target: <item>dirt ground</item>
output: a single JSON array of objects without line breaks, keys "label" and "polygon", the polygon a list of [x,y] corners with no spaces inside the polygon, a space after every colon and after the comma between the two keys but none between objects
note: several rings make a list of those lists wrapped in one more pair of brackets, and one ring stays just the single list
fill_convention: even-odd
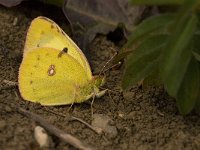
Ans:
[{"label": "dirt ground", "polygon": [[[40,148],[34,137],[34,122],[13,110],[13,107],[19,106],[37,114],[48,120],[52,124],[64,131],[71,134],[79,139],[83,142],[97,149],[123,150],[132,149],[147,150],[160,149],[200,149],[200,120],[198,115],[193,113],[187,116],[180,115],[176,107],[174,99],[169,97],[162,88],[150,87],[144,90],[140,89],[136,86],[126,91],[120,92],[120,81],[123,67],[119,70],[113,70],[107,73],[106,88],[112,89],[111,95],[107,94],[100,98],[96,98],[93,106],[94,112],[94,121],[91,117],[91,112],[90,103],[87,102],[79,104],[75,104],[70,111],[70,115],[78,117],[91,124],[96,124],[103,127],[104,133],[99,135],[80,122],[74,121],[70,121],[63,117],[52,113],[46,109],[63,114],[67,114],[69,106],[50,107],[46,108],[37,104],[29,103],[18,98],[19,93],[17,88],[0,90],[0,149],[16,149],[20,150],[27,149],[38,149]],[[2,80],[17,81],[18,71],[22,57],[25,35],[31,20],[38,15],[46,15],[43,8],[28,9],[29,6],[23,5],[10,9],[0,6],[0,34],[1,38],[0,43],[0,88],[7,86]],[[104,37],[97,37],[90,46],[90,53],[89,58],[93,72],[99,71],[104,63],[113,55],[112,49],[116,46]],[[49,149],[75,149],[75,148],[57,138],[49,133],[51,140]]]}]

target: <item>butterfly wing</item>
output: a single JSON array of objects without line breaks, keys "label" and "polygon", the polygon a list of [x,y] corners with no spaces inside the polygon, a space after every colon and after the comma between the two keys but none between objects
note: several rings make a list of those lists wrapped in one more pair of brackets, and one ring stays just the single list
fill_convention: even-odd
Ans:
[{"label": "butterfly wing", "polygon": [[25,45],[24,54],[25,56],[27,52],[39,47],[47,47],[54,48],[59,50],[63,50],[63,48],[67,48],[68,50],[68,52],[67,53],[76,59],[85,69],[89,77],[92,78],[92,75],[90,67],[88,62],[85,56],[79,48],[63,30],[53,21],[45,17],[36,17],[32,22],[29,28],[27,35]]},{"label": "butterfly wing", "polygon": [[58,57],[60,51],[52,48],[43,48],[41,47],[27,53],[26,57],[24,57],[20,67],[19,74],[19,89],[21,94],[24,99],[29,101],[41,103],[43,105],[59,105],[70,104],[74,102],[77,98],[79,91],[80,87],[88,84],[90,79],[87,74],[84,68],[80,65],[78,61],[66,53],[65,53],[60,57]]}]

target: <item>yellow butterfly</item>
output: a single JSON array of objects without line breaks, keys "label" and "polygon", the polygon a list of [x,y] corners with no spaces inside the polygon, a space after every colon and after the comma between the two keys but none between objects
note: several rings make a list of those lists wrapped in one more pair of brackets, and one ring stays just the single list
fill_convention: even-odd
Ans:
[{"label": "yellow butterfly", "polygon": [[18,81],[19,85],[19,90],[23,99],[33,102],[37,102],[43,105],[63,105],[67,104],[80,103],[87,100],[92,97],[96,96],[98,97],[103,95],[106,90],[100,91],[99,87],[103,85],[104,81],[104,77],[98,76],[92,76],[91,70],[88,62],[86,58],[82,52],[74,42],[70,38],[56,23],[49,19],[45,17],[36,17],[32,22],[28,30],[24,50],[23,59],[21,65],[20,65]]}]

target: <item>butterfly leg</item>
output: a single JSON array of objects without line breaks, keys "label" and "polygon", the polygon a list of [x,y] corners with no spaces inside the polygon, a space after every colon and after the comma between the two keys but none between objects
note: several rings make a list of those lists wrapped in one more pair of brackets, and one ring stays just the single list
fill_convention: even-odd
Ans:
[{"label": "butterfly leg", "polygon": [[94,113],[93,109],[93,105],[95,98],[95,94],[92,95],[91,110],[91,115],[93,119],[93,113]]},{"label": "butterfly leg", "polygon": [[72,108],[74,104],[74,101],[70,106],[67,111],[69,113]]},{"label": "butterfly leg", "polygon": [[106,89],[103,90],[96,94],[96,98],[97,96],[98,98],[102,96],[107,92],[108,92],[108,94],[111,100],[112,104],[110,105],[115,105],[115,103],[112,97],[111,98],[111,94],[112,90]]},{"label": "butterfly leg", "polygon": [[77,96],[75,90],[74,92],[74,99],[67,111],[69,113],[75,102],[75,100]]},{"label": "butterfly leg", "polygon": [[94,95],[98,98],[99,98],[103,96],[104,94],[105,96],[105,93],[109,90],[107,89],[100,91]]},{"label": "butterfly leg", "polygon": [[93,119],[93,113],[94,113],[93,109],[93,105],[95,98],[95,96],[98,98],[102,97],[104,95],[106,95],[104,94],[108,91],[107,90],[108,89],[103,90],[97,93],[93,92],[95,93],[92,95],[91,110],[91,115]]}]

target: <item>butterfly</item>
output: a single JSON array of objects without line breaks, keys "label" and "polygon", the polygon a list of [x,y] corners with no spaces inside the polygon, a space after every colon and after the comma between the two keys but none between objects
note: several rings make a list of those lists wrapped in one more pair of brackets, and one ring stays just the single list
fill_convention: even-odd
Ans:
[{"label": "butterfly", "polygon": [[27,33],[24,49],[23,58],[19,69],[18,82],[19,90],[21,95],[23,99],[33,102],[39,103],[42,105],[64,105],[83,102],[95,96],[99,97],[105,94],[106,90],[102,90],[98,89],[103,85],[105,81],[105,77],[100,75],[98,76],[93,76],[88,62],[84,54],[79,48],[61,28],[53,21],[45,17],[40,16],[36,18],[32,21]]}]

